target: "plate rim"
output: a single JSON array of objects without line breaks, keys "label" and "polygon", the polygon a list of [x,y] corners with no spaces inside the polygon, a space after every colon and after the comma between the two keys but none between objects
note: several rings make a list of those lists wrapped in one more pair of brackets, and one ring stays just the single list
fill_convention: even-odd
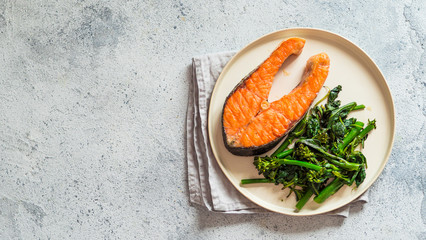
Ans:
[{"label": "plate rim", "polygon": [[382,173],[389,160],[393,148],[395,136],[395,109],[394,100],[388,84],[384,75],[378,66],[370,56],[360,47],[348,39],[340,35],[330,31],[318,28],[302,27],[295,28],[287,28],[278,30],[265,34],[250,42],[242,48],[230,59],[222,70],[211,93],[211,97],[209,103],[209,107],[207,119],[207,123],[209,144],[212,146],[213,138],[212,128],[211,125],[213,124],[211,119],[212,99],[216,92],[218,87],[218,83],[222,82],[224,75],[228,70],[232,64],[240,55],[259,41],[272,35],[278,34],[282,32],[300,31],[310,33],[318,32],[324,34],[333,36],[335,38],[339,38],[347,44],[351,45],[351,48],[358,50],[361,55],[364,55],[364,58],[368,59],[368,65],[372,66],[379,75],[381,79],[377,83],[383,82],[384,90],[388,96],[391,104],[390,107],[391,123],[392,133],[390,137],[390,146],[386,154],[382,165],[378,170],[378,172],[364,189],[358,193],[348,202],[339,205],[339,204],[325,211],[312,213],[294,212],[289,213],[280,211],[267,207],[261,205],[252,199],[239,189],[239,187],[233,182],[221,161],[219,160],[217,150],[212,147],[212,151],[216,162],[219,166],[222,172],[237,191],[253,203],[272,212],[292,216],[311,216],[318,215],[333,211],[349,204],[365,193],[377,180]]}]

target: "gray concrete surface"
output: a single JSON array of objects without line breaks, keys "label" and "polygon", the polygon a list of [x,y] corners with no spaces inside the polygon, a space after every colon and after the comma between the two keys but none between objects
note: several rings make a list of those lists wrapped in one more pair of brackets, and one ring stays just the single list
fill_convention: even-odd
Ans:
[{"label": "gray concrete surface", "polygon": [[[421,0],[404,1],[266,1],[260,4],[249,1],[53,1],[0,0],[0,239],[285,239],[426,239],[426,157],[426,89],[425,72],[426,2]],[[315,27],[335,32],[348,38],[364,49],[380,67],[387,79],[395,101],[397,126],[395,143],[391,157],[383,173],[371,189],[369,203],[352,210],[349,218],[320,216],[296,218],[275,214],[245,215],[226,215],[210,212],[188,203],[184,142],[185,120],[192,56],[226,50],[237,50],[253,40],[269,32],[289,27]]]}]

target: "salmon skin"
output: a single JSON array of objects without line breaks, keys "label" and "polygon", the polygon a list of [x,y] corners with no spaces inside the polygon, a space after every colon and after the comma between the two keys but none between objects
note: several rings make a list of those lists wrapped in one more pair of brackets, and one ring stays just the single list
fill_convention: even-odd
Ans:
[{"label": "salmon skin", "polygon": [[292,54],[300,54],[305,44],[305,40],[300,38],[291,38],[282,42],[277,49],[273,51],[269,58],[251,72],[234,88],[225,101],[222,116],[222,132],[224,142],[227,149],[234,155],[246,156],[257,155],[267,152],[277,145],[305,114],[321,89],[328,75],[330,62],[328,55],[324,52],[309,58],[301,82],[291,92],[280,99],[273,102],[268,102],[268,98],[274,77],[285,60]]}]

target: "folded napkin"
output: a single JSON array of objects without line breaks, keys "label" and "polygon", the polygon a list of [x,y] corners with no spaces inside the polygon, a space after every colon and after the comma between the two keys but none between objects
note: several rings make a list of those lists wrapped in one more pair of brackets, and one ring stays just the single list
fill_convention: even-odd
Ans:
[{"label": "folded napkin", "polygon": [[[205,207],[211,211],[227,213],[254,213],[269,212],[269,211],[253,203],[236,190],[223,173],[218,164],[211,150],[208,137],[207,124],[208,109],[211,93],[218,78],[223,68],[236,52],[222,52],[193,58],[193,70],[192,83],[190,87],[187,112],[187,155],[189,198],[191,203],[198,204]],[[348,216],[350,207],[357,202],[364,203],[368,201],[368,194],[367,192],[351,203],[335,211],[326,213],[328,215]]]}]

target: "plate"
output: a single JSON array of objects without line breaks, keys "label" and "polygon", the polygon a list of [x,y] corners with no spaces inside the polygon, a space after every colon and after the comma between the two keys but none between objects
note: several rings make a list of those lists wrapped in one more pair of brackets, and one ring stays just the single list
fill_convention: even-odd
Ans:
[{"label": "plate", "polygon": [[[391,94],[383,75],[377,66],[369,56],[352,42],[334,33],[318,29],[304,28],[294,28],[277,31],[266,35],[250,43],[235,55],[224,68],[215,85],[210,102],[208,118],[208,130],[210,143],[218,164],[225,175],[240,193],[258,205],[271,211],[289,215],[305,216],[325,213],[339,208],[353,201],[366,191],[376,180],[384,168],[390,155],[393,143],[395,125],[394,106]],[[367,175],[363,183],[356,189],[345,185],[334,195],[321,204],[317,204],[311,199],[300,212],[294,212],[296,201],[294,194],[287,198],[288,190],[281,190],[281,186],[272,184],[253,184],[242,186],[240,184],[241,179],[263,177],[258,175],[253,163],[253,157],[244,157],[232,155],[224,146],[221,129],[221,118],[224,101],[233,88],[239,83],[242,78],[264,61],[281,42],[289,37],[300,37],[306,39],[305,47],[300,55],[288,58],[275,77],[269,97],[269,101],[273,101],[290,92],[300,82],[307,60],[311,56],[325,51],[329,56],[331,63],[328,77],[324,85],[331,88],[341,84],[343,89],[339,97],[343,104],[353,101],[365,105],[366,109],[349,114],[364,122],[373,119],[377,119],[377,128],[370,133],[363,152],[367,158],[368,167],[366,171]],[[318,95],[316,101],[326,94],[325,87]],[[270,155],[276,148],[265,154]]]}]

